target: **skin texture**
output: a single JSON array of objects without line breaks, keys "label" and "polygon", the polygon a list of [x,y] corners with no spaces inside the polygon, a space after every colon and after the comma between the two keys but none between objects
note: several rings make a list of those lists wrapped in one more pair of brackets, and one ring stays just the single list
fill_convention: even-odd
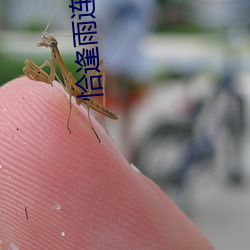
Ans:
[{"label": "skin texture", "polygon": [[99,143],[90,127],[85,108],[73,105],[70,126],[72,133],[68,132],[66,125],[69,109],[68,98],[61,87],[56,82],[51,86],[47,84],[28,80],[25,76],[12,81],[0,88],[0,243],[0,249],[61,249],[65,250],[92,249],[124,249],[148,250],[167,249],[204,250],[213,248],[203,235],[173,204],[167,196],[151,181],[131,167],[99,124],[92,119],[93,124],[102,142]]}]

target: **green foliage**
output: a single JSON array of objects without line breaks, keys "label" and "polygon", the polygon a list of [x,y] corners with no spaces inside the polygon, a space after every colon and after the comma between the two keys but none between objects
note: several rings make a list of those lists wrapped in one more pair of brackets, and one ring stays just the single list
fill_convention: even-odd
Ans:
[{"label": "green foliage", "polygon": [[178,24],[172,24],[162,23],[160,24],[159,24],[155,27],[154,32],[159,33],[188,33],[195,34],[204,32],[202,28],[195,24],[186,23]]},{"label": "green foliage", "polygon": [[23,30],[33,32],[42,32],[40,31],[44,29],[44,25],[40,22],[34,20],[33,22],[28,22],[23,28]]},{"label": "green foliage", "polygon": [[0,55],[0,66],[1,64],[0,71],[0,86],[9,81],[21,75],[22,75],[23,61],[19,60],[16,60],[16,58],[11,57],[1,54]]}]

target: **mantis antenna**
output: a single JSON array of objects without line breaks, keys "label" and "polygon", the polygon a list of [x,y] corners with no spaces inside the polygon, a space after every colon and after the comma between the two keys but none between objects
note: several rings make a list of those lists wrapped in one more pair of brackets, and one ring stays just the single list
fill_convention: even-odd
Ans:
[{"label": "mantis antenna", "polygon": [[52,20],[57,11],[62,3],[62,0],[58,0],[58,3],[56,8],[50,17],[47,25],[44,31],[44,32],[48,32],[47,31]]}]

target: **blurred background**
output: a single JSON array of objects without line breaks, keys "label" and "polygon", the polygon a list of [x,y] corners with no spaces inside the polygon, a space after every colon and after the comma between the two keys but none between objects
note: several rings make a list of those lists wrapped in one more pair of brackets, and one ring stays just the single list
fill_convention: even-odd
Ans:
[{"label": "blurred background", "polygon": [[[131,162],[142,172],[158,184],[206,235],[217,249],[249,249],[250,243],[249,233],[250,229],[250,188],[249,184],[250,138],[249,124],[250,118],[250,38],[249,34],[250,22],[250,0],[118,0],[95,0],[96,8],[95,14],[98,28],[98,45],[107,75],[106,86],[107,107],[121,116],[119,121],[108,121],[107,127],[112,137],[130,163]],[[50,53],[47,48],[37,48],[36,44],[40,34],[45,28],[53,12],[58,8],[51,22],[48,33],[56,33],[62,55],[68,67],[72,72],[76,72],[75,55],[72,39],[70,1],[34,0],[0,0],[0,85],[21,75],[25,59],[30,58],[39,65],[49,59]],[[81,78],[75,73],[76,80]]]}]

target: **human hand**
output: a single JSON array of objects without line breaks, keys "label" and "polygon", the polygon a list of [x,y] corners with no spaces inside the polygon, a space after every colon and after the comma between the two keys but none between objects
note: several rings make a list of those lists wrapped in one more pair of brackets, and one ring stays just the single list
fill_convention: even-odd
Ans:
[{"label": "human hand", "polygon": [[90,126],[85,110],[73,105],[70,126],[72,133],[68,132],[66,125],[69,111],[69,101],[61,87],[56,82],[52,87],[43,83],[32,81],[24,77],[12,81],[0,88],[0,243],[0,249],[24,250],[51,249],[75,250],[80,249],[124,249],[148,250],[169,249],[201,250],[212,249],[211,245],[203,235],[173,204],[169,199],[155,184],[140,173],[134,170],[124,158],[99,124],[92,119],[93,125],[101,139],[99,143]]}]

